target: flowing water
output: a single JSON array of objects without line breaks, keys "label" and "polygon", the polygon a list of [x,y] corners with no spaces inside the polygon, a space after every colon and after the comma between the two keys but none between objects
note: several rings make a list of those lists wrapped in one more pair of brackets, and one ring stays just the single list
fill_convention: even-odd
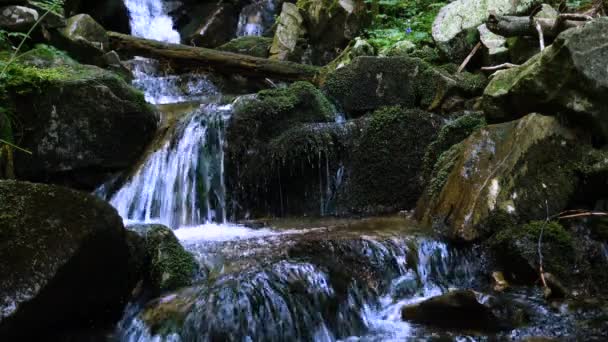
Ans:
[{"label": "flowing water", "polygon": [[275,21],[275,17],[281,3],[277,0],[258,0],[244,7],[239,16],[237,31],[237,36],[262,36],[265,32],[271,28]]},{"label": "flowing water", "polygon": [[[462,334],[427,328],[401,321],[401,308],[455,288],[487,289],[487,282],[481,276],[483,257],[475,252],[459,250],[416,230],[413,224],[401,217],[363,220],[287,221],[255,229],[226,222],[226,191],[224,185],[224,167],[225,125],[231,114],[233,105],[224,101],[220,90],[204,75],[173,75],[162,73],[156,61],[138,58],[131,62],[135,77],[134,85],[144,91],[148,102],[159,106],[168,127],[138,167],[128,175],[120,188],[111,193],[102,188],[99,193],[109,199],[126,222],[159,222],[171,227],[186,249],[196,257],[200,267],[192,287],[130,304],[116,331],[116,340],[134,342],[169,341],[401,341],[414,339],[483,340],[499,337],[509,339],[523,336],[572,334],[575,324],[566,316],[546,308],[542,301],[535,302],[526,309],[533,322],[528,327],[497,335]],[[178,43],[179,38],[161,0],[126,0],[134,35]],[[261,2],[241,14],[239,35],[259,35],[263,28],[259,7],[265,8],[274,2]],[[319,175],[338,184],[342,182],[344,168],[340,167],[335,174]],[[320,187],[319,191],[328,195],[319,205],[321,212],[327,211],[332,189]],[[512,300],[539,298],[541,294],[515,291]],[[181,114],[171,118],[165,106],[184,106]]]}]

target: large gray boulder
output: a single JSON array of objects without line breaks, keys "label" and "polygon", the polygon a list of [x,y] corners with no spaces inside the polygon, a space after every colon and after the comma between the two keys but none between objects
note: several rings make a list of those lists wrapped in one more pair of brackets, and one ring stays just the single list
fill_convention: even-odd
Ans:
[{"label": "large gray boulder", "polygon": [[442,153],[435,166],[431,180],[424,194],[418,202],[416,216],[423,224],[432,226],[445,236],[457,240],[472,241],[488,236],[492,227],[486,226],[487,218],[496,211],[505,212],[519,222],[546,219],[547,211],[554,213],[560,212],[569,204],[578,184],[578,168],[584,156],[586,146],[583,141],[576,140],[574,133],[560,124],[556,118],[537,114],[531,114],[521,119],[501,124],[487,126],[478,130],[465,140]]},{"label": "large gray boulder", "polygon": [[474,46],[479,40],[478,26],[484,23],[491,13],[498,15],[504,15],[524,13],[541,2],[537,0],[523,0],[519,1],[503,0],[458,0],[450,3],[441,9],[434,21],[432,29],[432,36],[438,48],[450,59],[454,61],[460,62],[467,56]]},{"label": "large gray boulder", "polygon": [[99,64],[102,55],[106,52],[109,47],[109,38],[104,28],[99,24],[88,14],[79,14],[67,19],[65,28],[59,30],[53,37],[52,41],[58,47],[68,52],[74,58],[83,63],[92,64]]},{"label": "large gray boulder", "polygon": [[532,111],[539,111],[551,115],[557,115],[567,119],[571,122],[581,124],[590,130],[595,136],[604,140],[608,139],[608,70],[605,65],[608,58],[608,18],[602,17],[581,27],[571,29],[560,34],[553,44],[521,66],[497,73],[484,92],[482,106],[486,114],[488,121],[499,122],[516,119]]},{"label": "large gray boulder", "polygon": [[0,341],[53,340],[54,334],[61,334],[70,329],[76,330],[91,326],[102,327],[113,323],[119,319],[128,300],[135,281],[129,262],[131,256],[126,241],[126,232],[121,219],[112,207],[95,196],[55,186],[12,181],[0,181],[0,314]]},{"label": "large gray boulder", "polygon": [[38,20],[40,16],[38,12],[34,9],[23,6],[11,5],[9,6],[0,7],[0,29],[3,29],[11,31],[27,31]]},{"label": "large gray boulder", "polygon": [[138,159],[155,134],[158,122],[157,112],[145,102],[143,94],[128,85],[117,75],[94,66],[78,64],[56,50],[41,46],[27,54],[14,68],[24,68],[34,75],[30,78],[15,78],[7,89],[13,102],[15,116],[20,125],[20,129],[14,129],[15,141],[20,141],[20,146],[32,152],[33,154],[15,153],[15,171],[18,178],[35,181],[59,183],[90,190],[101,184],[110,173],[130,168]]},{"label": "large gray boulder", "polygon": [[303,24],[304,20],[296,5],[287,2],[283,4],[281,13],[277,21],[277,27],[273,42],[270,49],[270,59],[284,60],[293,59],[293,55],[296,50],[299,40],[307,32]]}]

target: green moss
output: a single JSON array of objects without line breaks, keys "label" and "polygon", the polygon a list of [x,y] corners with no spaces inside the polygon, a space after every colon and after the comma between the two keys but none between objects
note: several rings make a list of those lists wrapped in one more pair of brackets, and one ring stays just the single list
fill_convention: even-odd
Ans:
[{"label": "green moss", "polygon": [[425,154],[423,162],[423,175],[426,179],[430,178],[432,172],[440,156],[452,146],[464,140],[474,132],[480,128],[485,126],[486,124],[483,113],[477,112],[467,113],[448,123],[441,128],[437,137],[429,146]]},{"label": "green moss", "polygon": [[353,153],[351,186],[349,191],[353,207],[364,208],[371,206],[382,206],[386,208],[399,209],[412,208],[422,191],[422,183],[420,177],[421,164],[426,147],[434,138],[441,124],[441,120],[432,114],[418,110],[407,110],[400,107],[385,107],[376,111],[371,115],[369,123],[362,133],[360,140]]},{"label": "green moss", "polygon": [[525,282],[534,280],[538,278],[539,258],[538,242],[542,230],[542,238],[541,249],[543,257],[543,267],[545,271],[555,274],[559,279],[572,279],[572,271],[575,267],[575,246],[572,234],[557,222],[534,221],[527,224],[517,226],[499,231],[489,240],[492,251],[497,254],[501,263],[514,278]]},{"label": "green moss", "polygon": [[174,290],[191,284],[197,265],[193,256],[185,250],[173,233],[169,228],[161,225],[153,225],[146,229],[145,235],[147,252],[150,257],[150,268],[149,273],[150,279],[155,290],[162,292]]},{"label": "green moss", "polygon": [[441,153],[434,165],[427,190],[432,199],[439,195],[445,185],[457,159],[461,155],[463,148],[462,144],[456,144],[443,153]]},{"label": "green moss", "polygon": [[273,39],[267,37],[249,36],[234,39],[227,43],[217,48],[218,50],[231,52],[235,53],[248,55],[256,57],[265,58],[269,57],[269,51],[272,44]]}]

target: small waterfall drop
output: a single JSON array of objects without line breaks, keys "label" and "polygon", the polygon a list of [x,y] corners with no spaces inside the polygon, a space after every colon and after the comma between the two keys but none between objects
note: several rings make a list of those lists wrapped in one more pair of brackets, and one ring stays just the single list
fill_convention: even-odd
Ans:
[{"label": "small waterfall drop", "polygon": [[231,114],[231,105],[221,106],[210,104],[203,106],[186,117],[179,123],[174,136],[157,151],[150,155],[137,173],[111,198],[110,202],[127,221],[148,222],[158,222],[174,228],[183,226],[196,225],[206,222],[226,222],[225,191],[223,176],[224,119]]},{"label": "small waterfall drop", "polygon": [[180,35],[173,27],[173,20],[167,13],[166,5],[160,0],[125,0],[125,4],[129,12],[132,35],[139,37],[173,43],[180,43]]}]

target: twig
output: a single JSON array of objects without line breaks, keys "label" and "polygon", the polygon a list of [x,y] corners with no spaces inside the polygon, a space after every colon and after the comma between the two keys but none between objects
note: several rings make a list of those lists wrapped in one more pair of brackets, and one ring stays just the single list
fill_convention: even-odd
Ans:
[{"label": "twig", "polygon": [[582,217],[597,216],[608,216],[608,213],[602,212],[585,212],[583,213],[575,214],[563,216],[559,216],[558,219],[562,220],[565,219],[578,218]]},{"label": "twig", "polygon": [[494,66],[482,67],[481,70],[484,71],[494,71],[498,70],[514,68],[520,66],[515,64],[509,63],[504,63],[499,65]]},{"label": "twig", "polygon": [[469,62],[473,56],[474,56],[481,46],[481,42],[482,41],[478,42],[472,50],[459,67],[457,71],[457,73],[461,73]]},{"label": "twig", "polygon": [[543,265],[542,244],[542,239],[545,227],[549,221],[550,218],[549,213],[548,201],[546,200],[545,199],[546,211],[546,218],[544,224],[541,226],[541,230],[539,235],[538,244],[539,266],[540,277],[544,287],[548,288],[544,275]]},{"label": "twig", "polygon": [[1,139],[0,138],[0,143],[2,143],[8,146],[21,151],[28,154],[32,155],[33,153],[30,151],[24,149],[9,142],[5,140]]}]

